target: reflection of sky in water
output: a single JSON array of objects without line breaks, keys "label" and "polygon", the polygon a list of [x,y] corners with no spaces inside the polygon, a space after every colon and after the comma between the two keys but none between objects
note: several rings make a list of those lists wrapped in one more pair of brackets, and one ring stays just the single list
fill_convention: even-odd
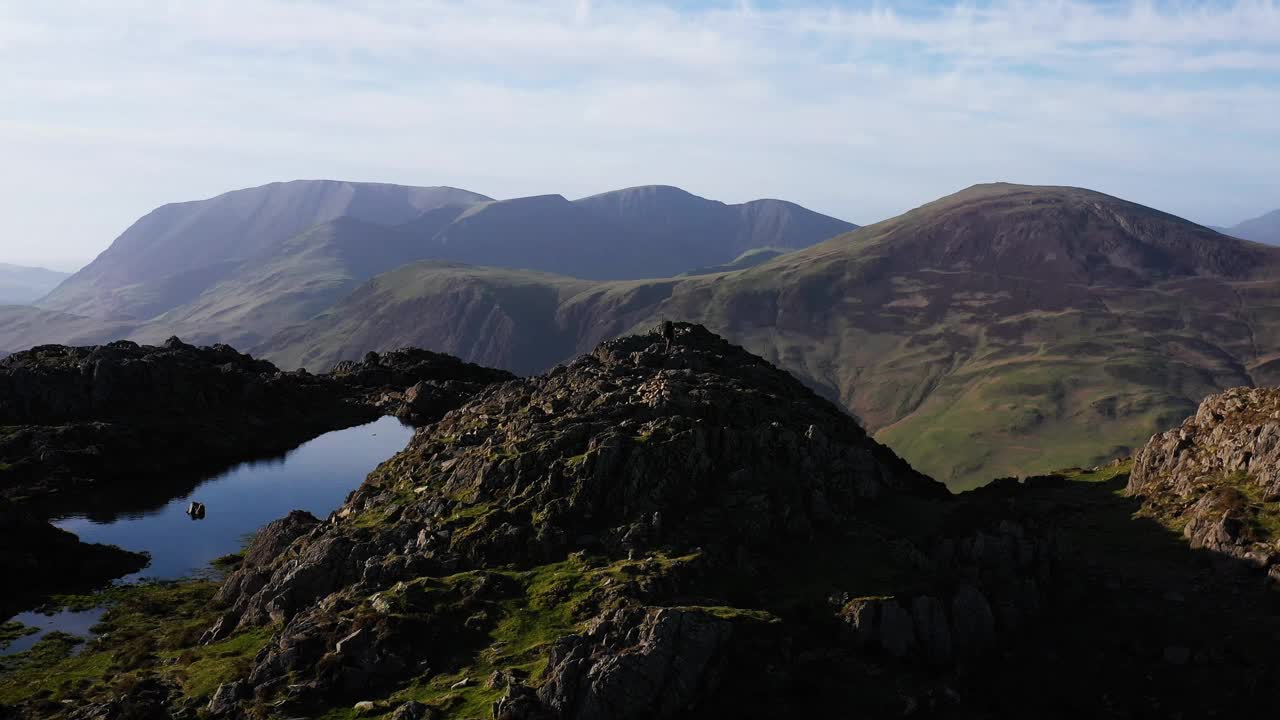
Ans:
[{"label": "reflection of sky in water", "polygon": [[[99,522],[77,515],[55,521],[57,526],[74,533],[87,542],[114,544],[130,550],[150,552],[151,565],[123,581],[145,578],[172,579],[206,572],[212,559],[240,550],[248,538],[263,525],[296,509],[306,510],[323,519],[380,463],[405,447],[413,431],[393,417],[385,417],[371,424],[325,434],[301,446],[280,459],[243,464],[201,483],[196,489],[153,511],[122,513],[109,522]],[[18,639],[0,651],[2,655],[28,650],[42,635],[54,629],[85,637],[104,612],[99,608],[81,612],[62,612],[48,615],[26,612],[12,618],[41,631]],[[192,500],[206,504],[206,518],[194,521],[184,513]]]},{"label": "reflection of sky in water", "polygon": [[[248,536],[267,523],[299,508],[322,518],[338,507],[377,465],[405,447],[413,430],[388,416],[368,425],[329,433],[304,444],[281,459],[243,464],[206,481],[187,495],[173,499],[160,509],[142,513],[126,513],[105,524],[78,515],[59,520],[55,524],[88,542],[112,544],[131,550],[150,552],[150,566],[125,580],[144,578],[172,579],[203,572],[214,558],[240,550]],[[184,513],[192,500],[206,504],[207,515],[202,520],[193,520]]]},{"label": "reflection of sky in water", "polygon": [[25,625],[38,628],[39,632],[16,639],[0,650],[0,655],[6,655],[24,651],[31,648],[43,635],[52,630],[57,630],[79,636],[88,636],[90,628],[97,623],[104,612],[104,608],[94,608],[89,610],[76,612],[68,611],[47,615],[30,612],[21,613],[12,619]]}]

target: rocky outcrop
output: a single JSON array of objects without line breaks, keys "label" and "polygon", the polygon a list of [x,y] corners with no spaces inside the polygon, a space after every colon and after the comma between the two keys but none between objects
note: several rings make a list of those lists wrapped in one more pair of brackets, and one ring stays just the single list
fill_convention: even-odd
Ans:
[{"label": "rocky outcrop", "polygon": [[[431,654],[467,646],[466,636],[489,627],[485,608],[520,590],[490,568],[541,566],[584,551],[610,558],[635,557],[661,570],[652,553],[695,553],[703,566],[745,567],[783,542],[803,542],[838,532],[882,498],[903,495],[944,500],[947,492],[868,437],[853,419],[791,377],[696,325],[619,339],[543,376],[494,385],[418,433],[408,449],[381,466],[326,523],[298,514],[267,527],[216,596],[223,617],[205,634],[207,643],[263,624],[277,628],[273,643],[257,659],[248,680],[263,693],[302,706],[361,687],[389,683],[413,668],[458,662]],[[701,610],[643,605],[640,598],[658,596],[660,584],[647,581],[616,584],[593,603],[604,607],[601,616],[555,646],[537,696],[546,710],[564,717],[611,717],[634,705],[633,716],[675,717],[708,694],[730,625]],[[532,712],[531,697],[516,690],[502,712]],[[425,578],[466,577],[423,594]],[[412,643],[423,634],[453,637],[450,643]]]},{"label": "rocky outcrop", "polygon": [[[1189,482],[1147,471],[1132,481],[1142,498],[1120,496],[1131,463],[994,483],[953,497],[868,437],[852,419],[778,370],[696,326],[675,324],[610,343],[546,375],[490,385],[416,434],[409,447],[382,465],[327,519],[296,512],[264,529],[207,606],[158,633],[164,651],[149,655],[151,636],[93,641],[91,663],[120,661],[176,684],[155,715],[241,718],[355,716],[532,720],[631,718],[898,717],[1229,717],[1250,710],[1280,678],[1273,639],[1280,636],[1274,593],[1253,573],[1220,573],[1205,557],[1245,567],[1233,557],[1196,552],[1169,532],[1170,522],[1206,548],[1266,537],[1273,507],[1247,475],[1206,470]],[[82,706],[101,710],[117,692],[103,679],[67,684],[14,707],[20,717],[65,717]],[[1206,448],[1215,431],[1208,422],[1186,446]],[[206,675],[211,659],[219,670],[217,690],[191,679]],[[1166,467],[1157,437],[1145,468]],[[104,645],[129,641],[106,658]]]},{"label": "rocky outcrop", "polygon": [[488,368],[463,361],[450,355],[413,348],[406,348],[384,353],[368,352],[362,361],[341,361],[328,374],[340,382],[377,393],[378,406],[404,420],[420,424],[436,420],[449,411],[461,406],[465,401],[488,385],[516,379],[514,375],[506,371]]},{"label": "rocky outcrop", "polygon": [[1145,512],[1180,528],[1192,547],[1210,550],[1265,569],[1280,561],[1280,455],[1280,388],[1236,388],[1205,399],[1194,416],[1187,418],[1178,428],[1156,435],[1136,456],[1126,493],[1143,499]]},{"label": "rocky outcrop", "polygon": [[0,438],[0,495],[25,498],[62,490],[83,491],[85,485],[194,470],[282,452],[321,433],[372,420],[388,412],[422,422],[434,420],[491,383],[512,379],[510,374],[465,363],[446,355],[410,349],[368,357],[364,363],[343,363],[330,375],[288,372],[222,345],[195,348],[173,337],[161,346],[141,346],[128,340],[95,347],[41,346],[0,360],[0,426],[9,426]]},{"label": "rocky outcrop", "polygon": [[379,413],[330,380],[301,373],[282,373],[270,364],[221,346],[197,348],[173,338],[158,348],[123,341],[97,347],[43,346],[0,360],[0,424],[8,426],[0,440],[0,493],[11,498],[28,498],[60,493],[85,494],[101,484],[154,481],[249,458],[279,453],[319,433],[376,418]]},{"label": "rocky outcrop", "polygon": [[[41,346],[0,359],[0,497],[45,512],[84,512],[103,494],[119,492],[124,487],[151,495],[179,494],[203,473],[236,462],[279,454],[321,433],[373,420],[390,411],[423,422],[435,419],[492,383],[511,379],[508,373],[480,368],[437,353],[405,349],[341,367],[332,376],[283,371],[224,345],[197,348],[174,338],[157,347],[122,341],[95,347]],[[40,524],[22,529],[0,525],[0,542],[27,549],[48,536],[50,553],[15,552],[10,561],[22,564],[38,563],[26,588],[34,593],[56,577],[68,575],[69,553],[77,547],[74,537]],[[132,563],[118,561],[95,563],[105,572],[114,572]],[[106,551],[85,551],[88,565]],[[203,508],[193,508],[192,518],[203,518]],[[83,578],[98,578],[97,572],[84,572]]]},{"label": "rocky outcrop", "polygon": [[879,650],[893,657],[939,666],[980,657],[1000,644],[1000,636],[1016,633],[1038,618],[1052,591],[1059,564],[1059,547],[1051,530],[1005,519],[995,527],[959,538],[945,537],[936,542],[930,561],[928,576],[935,588],[927,592],[904,597],[866,597],[844,600],[839,613],[856,648]]},{"label": "rocky outcrop", "polygon": [[1179,427],[1157,435],[1137,454],[1128,487],[1129,495],[1148,495],[1155,492],[1172,493],[1184,497],[1193,496],[1207,484],[1236,473],[1243,474],[1266,502],[1280,500],[1280,388],[1235,388],[1205,399],[1194,415],[1186,419]]},{"label": "rocky outcrop", "polygon": [[717,674],[733,628],[730,622],[696,611],[661,608],[628,608],[604,615],[591,623],[584,634],[562,638],[550,652],[548,668],[537,698],[558,718],[565,720],[595,720],[662,719],[688,716],[696,711],[698,702],[714,696]]},{"label": "rocky outcrop", "polygon": [[6,578],[6,591],[0,594],[0,616],[8,617],[45,591],[76,591],[105,584],[112,579],[142,569],[148,562],[147,555],[125,551],[117,547],[83,543],[73,534],[57,528],[18,505],[0,499],[0,577]]}]

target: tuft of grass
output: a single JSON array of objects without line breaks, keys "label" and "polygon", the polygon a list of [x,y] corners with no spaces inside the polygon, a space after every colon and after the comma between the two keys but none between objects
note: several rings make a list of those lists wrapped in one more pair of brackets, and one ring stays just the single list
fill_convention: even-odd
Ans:
[{"label": "tuft of grass", "polygon": [[212,581],[184,581],[118,586],[90,596],[65,596],[59,599],[67,610],[106,606],[102,619],[93,629],[94,637],[88,641],[58,632],[49,633],[27,651],[9,656],[0,664],[0,704],[11,704],[34,698],[53,700],[96,701],[108,698],[119,685],[152,675],[173,679],[192,700],[204,700],[220,684],[240,675],[269,638],[265,631],[245,632],[208,647],[196,646],[201,633],[216,619],[207,604],[217,587]]},{"label": "tuft of grass", "polygon": [[0,649],[6,648],[9,644],[16,640],[38,632],[38,628],[27,626],[20,622],[11,620],[0,624]]}]

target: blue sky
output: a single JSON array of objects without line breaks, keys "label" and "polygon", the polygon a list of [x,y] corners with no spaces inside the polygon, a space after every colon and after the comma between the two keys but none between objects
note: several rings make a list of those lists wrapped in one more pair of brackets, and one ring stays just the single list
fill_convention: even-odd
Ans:
[{"label": "blue sky", "polygon": [[0,0],[0,228],[0,260],[73,268],[95,257],[127,224],[156,206],[277,180],[327,178],[460,186],[497,197],[556,192],[575,197],[629,185],[667,182],[726,202],[779,196],[858,223],[874,222],[971,184],[996,180],[1088,186],[1206,223],[1231,224],[1280,207],[1280,5],[1274,0],[1195,2],[765,2],[687,3],[374,0],[363,3],[207,0],[203,2]]}]

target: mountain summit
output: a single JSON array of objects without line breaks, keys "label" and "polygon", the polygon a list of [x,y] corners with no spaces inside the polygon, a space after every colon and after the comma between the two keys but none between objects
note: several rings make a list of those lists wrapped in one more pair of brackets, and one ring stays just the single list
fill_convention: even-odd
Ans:
[{"label": "mountain summit", "polygon": [[1275,245],[1280,245],[1280,210],[1275,210],[1262,216],[1245,221],[1223,231],[1232,236],[1248,240]]},{"label": "mountain summit", "polygon": [[176,334],[202,342],[226,342],[252,348],[277,332],[322,313],[368,279],[413,262],[430,259],[474,265],[549,272],[586,279],[607,280],[671,276],[697,268],[731,262],[745,251],[765,247],[804,248],[855,226],[779,200],[727,205],[668,187],[654,192],[636,189],[571,201],[557,194],[498,200],[460,189],[323,181],[297,181],[235,191],[207,200],[163,206],[135,223],[100,257],[38,303],[41,311],[63,314],[38,316],[35,309],[0,316],[0,348],[17,349],[44,342],[105,341],[124,336],[152,342]]},{"label": "mountain summit", "polygon": [[[1280,381],[1280,348],[1266,344],[1280,333],[1280,322],[1266,309],[1277,291],[1280,250],[1232,238],[1174,216],[1101,193],[1077,188],[993,184],[975,186],[883,222],[853,231],[738,272],[636,283],[585,283],[564,278],[461,270],[429,264],[407,266],[369,281],[319,320],[282,333],[260,348],[286,367],[302,363],[318,370],[371,348],[414,343],[456,353],[476,362],[532,373],[591,348],[595,343],[663,318],[697,321],[775,362],[854,413],[870,430],[921,469],[960,488],[996,477],[1099,462],[1124,454],[1188,412],[1204,396],[1229,386]],[[446,308],[457,324],[422,318],[423,307]],[[617,207],[644,204],[643,191]]]},{"label": "mountain summit", "polygon": [[263,258],[290,238],[318,224],[343,217],[381,224],[403,224],[436,207],[489,200],[485,196],[449,187],[417,187],[322,180],[299,180],[234,191],[206,200],[170,204],[158,208],[134,223],[101,255],[38,304],[45,309],[85,315],[148,319],[194,298],[217,283],[232,276],[242,262]]}]

